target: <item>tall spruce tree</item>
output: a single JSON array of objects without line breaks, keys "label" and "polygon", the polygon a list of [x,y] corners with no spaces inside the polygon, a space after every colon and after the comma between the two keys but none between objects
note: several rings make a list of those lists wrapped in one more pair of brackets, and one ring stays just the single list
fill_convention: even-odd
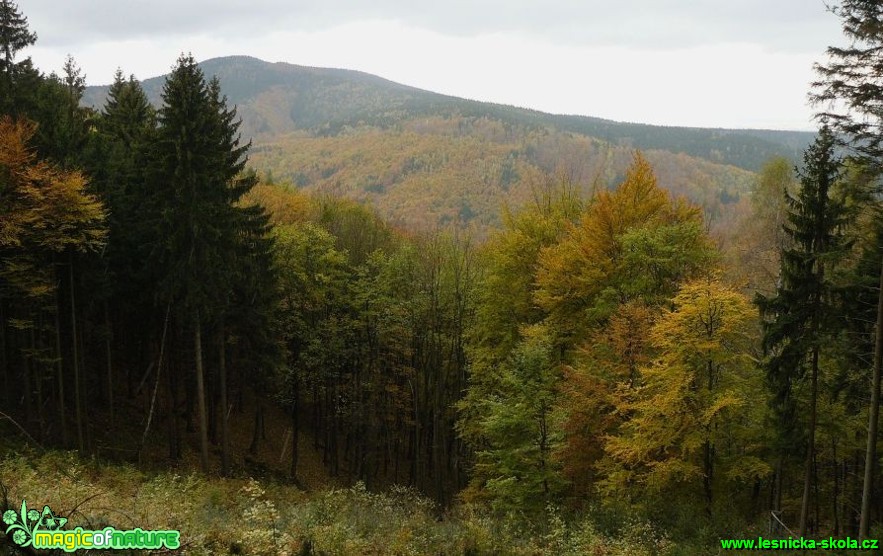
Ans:
[{"label": "tall spruce tree", "polygon": [[29,31],[27,18],[20,13],[17,4],[9,0],[0,0],[0,46],[3,52],[3,57],[0,61],[0,70],[7,74],[13,73],[15,57],[20,50],[35,43],[37,34]]},{"label": "tall spruce tree", "polygon": [[225,254],[232,245],[230,194],[227,181],[241,168],[230,164],[239,162],[231,152],[223,127],[227,123],[220,113],[202,72],[193,57],[182,55],[165,83],[162,97],[165,105],[159,111],[159,129],[154,151],[156,158],[154,184],[162,204],[159,214],[160,237],[153,254],[163,273],[160,286],[164,303],[176,308],[178,318],[192,327],[201,461],[204,470],[208,470],[208,430],[203,349],[203,329],[207,320],[217,315],[229,291]]},{"label": "tall spruce tree", "polygon": [[5,113],[14,113],[16,102],[18,96],[15,85],[20,74],[34,72],[29,58],[17,63],[15,61],[17,54],[23,49],[35,43],[37,35],[29,30],[27,18],[20,12],[17,4],[9,0],[0,0],[0,49],[2,53],[0,60],[0,112]]},{"label": "tall spruce tree", "polygon": [[63,66],[63,73],[60,77],[53,73],[47,78],[43,80],[38,104],[32,111],[39,124],[38,131],[38,149],[64,167],[69,169],[83,166],[86,161],[85,154],[94,112],[91,108],[81,106],[80,102],[85,88],[85,76],[71,55],[68,55]]},{"label": "tall spruce tree", "polygon": [[[806,534],[814,464],[820,355],[825,337],[833,327],[832,286],[829,274],[843,252],[844,242],[841,230],[845,219],[844,204],[831,197],[831,190],[840,173],[840,161],[834,154],[835,138],[828,126],[823,126],[816,140],[804,153],[804,167],[800,174],[801,188],[795,198],[786,193],[788,211],[785,231],[792,241],[792,246],[783,252],[780,282],[774,297],[756,296],[764,321],[763,347],[768,356],[765,363],[779,425],[781,455],[797,448],[801,440],[805,445],[805,473],[799,527],[801,536]],[[795,385],[809,380],[809,404],[807,420],[799,419]],[[805,423],[805,437],[795,426],[798,422]],[[781,463],[777,469],[776,484],[781,485]],[[777,498],[782,492],[777,485]]]},{"label": "tall spruce tree", "polygon": [[[212,341],[217,350],[221,413],[222,472],[227,474],[230,464],[229,432],[226,419],[228,408],[227,338],[234,333],[248,352],[263,355],[250,358],[255,366],[249,370],[253,377],[282,357],[272,337],[277,288],[273,269],[267,217],[261,207],[241,205],[240,200],[257,182],[255,175],[244,171],[249,144],[240,143],[239,124],[235,109],[229,108],[216,78],[208,82],[192,56],[181,56],[163,89],[164,105],[158,113],[159,126],[153,148],[150,181],[156,192],[159,236],[155,240],[151,258],[161,270],[160,288],[163,305],[176,308],[178,323],[189,325],[192,335],[201,459],[204,470],[208,468],[208,439],[209,421],[203,351],[204,342]],[[133,99],[134,107],[141,106],[141,100]]]},{"label": "tall spruce tree", "polygon": [[89,169],[96,187],[110,208],[109,218],[110,238],[107,255],[110,260],[111,270],[122,279],[114,286],[123,291],[126,298],[137,296],[141,290],[138,278],[143,275],[144,257],[142,251],[148,242],[144,236],[147,232],[152,196],[145,184],[145,159],[149,145],[155,131],[156,115],[139,83],[132,77],[126,80],[118,69],[114,82],[110,87],[106,103],[98,120],[98,134],[94,135]]},{"label": "tall spruce tree", "polygon": [[[829,46],[827,50],[828,63],[814,66],[820,78],[813,85],[814,91],[809,98],[823,107],[820,115],[830,120],[834,129],[845,137],[847,143],[858,155],[864,164],[879,174],[883,169],[883,4],[876,0],[844,0],[832,10],[841,20],[843,32],[850,44],[846,47]],[[877,301],[875,353],[872,374],[868,433],[859,537],[867,538],[870,526],[870,510],[878,434],[881,374],[883,365],[883,299]],[[883,298],[883,254],[878,253],[880,269],[878,297]]]},{"label": "tall spruce tree", "polygon": [[[148,101],[139,83],[131,76],[127,81],[118,69],[103,109],[96,119],[97,133],[89,133],[86,166],[93,179],[93,185],[108,207],[108,244],[103,254],[103,277],[106,283],[102,314],[106,342],[107,382],[107,399],[111,417],[114,410],[113,400],[114,382],[111,359],[114,350],[125,360],[142,361],[147,358],[142,339],[150,336],[150,316],[153,304],[155,274],[146,264],[151,239],[155,234],[153,216],[156,212],[156,203],[146,183],[145,162],[156,125],[155,111]],[[126,372],[127,392],[132,393],[132,373]]]}]

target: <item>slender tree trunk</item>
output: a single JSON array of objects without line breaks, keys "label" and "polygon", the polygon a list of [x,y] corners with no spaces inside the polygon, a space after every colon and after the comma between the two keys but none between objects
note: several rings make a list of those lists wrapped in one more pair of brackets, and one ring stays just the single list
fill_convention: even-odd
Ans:
[{"label": "slender tree trunk", "polygon": [[175,362],[170,358],[168,365],[169,368],[167,386],[168,384],[168,429],[169,451],[169,457],[173,462],[181,458],[179,425],[178,421],[177,370]]},{"label": "slender tree trunk", "polygon": [[881,381],[881,366],[883,366],[883,264],[881,264],[880,287],[878,291],[878,297],[877,318],[875,336],[875,348],[871,400],[869,411],[869,424],[865,463],[859,535],[861,539],[866,539],[869,533],[870,521],[871,499],[873,490],[874,474],[874,468],[876,461],[876,448],[878,428]]},{"label": "slender tree trunk", "polygon": [[34,391],[36,402],[36,409],[38,425],[38,438],[41,443],[45,440],[45,425],[46,421],[44,413],[43,394],[42,390],[43,374],[43,368],[37,354],[41,353],[41,345],[37,334],[36,329],[42,328],[42,317],[37,317],[36,328],[31,327],[31,343],[32,355],[31,360],[33,365],[34,387]]},{"label": "slender tree trunk", "polygon": [[59,419],[60,423],[62,448],[67,448],[68,441],[67,436],[66,416],[64,382],[61,333],[60,329],[61,325],[60,320],[61,305],[60,298],[57,298],[57,304],[55,314],[55,347],[57,362],[56,368],[57,372],[58,394]]},{"label": "slender tree trunk", "polygon": [[322,408],[322,421],[324,445],[323,446],[323,464],[330,469],[330,440],[331,418],[332,409],[330,407],[330,396],[331,386],[330,388],[331,378],[325,378],[325,386],[323,394],[324,402]]},{"label": "slender tree trunk", "polygon": [[338,433],[337,419],[336,415],[332,415],[329,440],[330,448],[330,456],[331,476],[335,477],[339,476],[339,456]]},{"label": "slender tree trunk", "polygon": [[411,482],[413,486],[420,488],[419,480],[420,460],[420,435],[421,431],[420,422],[420,414],[418,405],[416,388],[414,386],[413,382],[409,381],[411,383],[413,408],[414,414],[413,437],[412,446],[413,444],[413,456],[411,478]]},{"label": "slender tree trunk", "polygon": [[[393,480],[394,484],[397,484],[399,479],[400,451],[401,441],[401,434],[396,436],[394,443],[394,476]],[[399,433],[403,432],[400,429]]]},{"label": "slender tree trunk", "polygon": [[209,470],[208,445],[208,436],[206,410],[205,390],[201,338],[201,322],[198,309],[195,313],[194,324],[194,341],[196,372],[197,401],[199,416],[200,453],[202,469],[207,474]]},{"label": "slender tree trunk", "polygon": [[263,407],[260,395],[256,395],[256,402],[254,418],[254,424],[252,441],[249,448],[249,452],[253,455],[257,454],[260,442],[263,417]]},{"label": "slender tree trunk", "polygon": [[[165,354],[166,336],[168,328],[171,305],[170,301],[167,306],[159,349],[159,353],[156,364],[156,377],[146,422],[139,449],[139,461],[141,452],[144,447],[153,417],[157,395],[160,383],[162,366]],[[170,410],[169,415],[170,423],[173,418],[173,412]],[[132,387],[129,387],[130,392]]]},{"label": "slender tree trunk", "polygon": [[837,458],[837,441],[832,438],[831,442],[832,450],[833,470],[834,476],[832,500],[832,505],[834,522],[833,527],[833,532],[835,536],[839,536],[841,527],[839,510],[840,508],[840,492],[841,488],[840,481],[840,473],[841,465]]},{"label": "slender tree trunk", "polygon": [[[241,413],[244,408],[244,399],[245,381],[243,378],[242,364],[236,365],[237,385],[237,398],[236,409],[237,413]],[[237,349],[234,353],[234,360],[240,360],[235,356],[239,353]]]},{"label": "slender tree trunk", "polygon": [[218,408],[219,388],[218,379],[210,369],[205,375],[205,386],[207,409],[208,438],[210,446],[218,446]]},{"label": "slender tree trunk", "polygon": [[114,410],[113,383],[113,372],[111,342],[111,334],[112,330],[110,321],[108,304],[105,299],[104,306],[104,317],[106,330],[105,341],[107,376],[107,399],[110,423],[111,428],[114,428],[115,419]]},{"label": "slender tree trunk", "polygon": [[221,421],[221,437],[222,451],[221,472],[222,476],[228,476],[230,471],[230,445],[228,415],[228,400],[227,381],[226,358],[226,346],[224,326],[222,322],[220,329],[219,364],[219,385],[220,389]]},{"label": "slender tree trunk", "polygon": [[299,440],[299,435],[300,431],[299,424],[299,379],[295,375],[293,386],[293,400],[291,413],[292,435],[292,450],[291,463],[289,471],[289,475],[293,480],[297,481],[297,475]]},{"label": "slender tree trunk", "polygon": [[[706,439],[704,443],[704,462],[703,485],[706,506],[705,510],[709,520],[712,516],[713,506],[713,483],[714,461],[714,449],[710,439],[711,435],[711,424],[709,423],[705,428]],[[707,369],[707,388],[710,395],[713,390],[714,386],[714,364],[712,360],[708,360],[706,365]],[[709,328],[708,335],[710,340],[713,335],[713,330]]]},{"label": "slender tree trunk", "polygon": [[70,308],[71,316],[72,357],[71,357],[74,379],[75,412],[77,433],[78,449],[82,455],[85,451],[85,446],[83,425],[82,406],[80,373],[77,324],[75,300],[75,287],[73,267],[73,256],[69,255]]},{"label": "slender tree trunk", "polygon": [[782,495],[784,478],[783,477],[786,454],[784,449],[780,447],[778,451],[778,455],[774,472],[774,477],[771,494],[771,506],[774,511],[781,511],[782,507]]},{"label": "slender tree trunk", "polygon": [[313,401],[312,406],[312,418],[313,440],[313,446],[314,450],[318,450],[320,446],[319,441],[322,424],[322,420],[320,398],[317,386],[314,384],[312,388],[312,397]]},{"label": "slender tree trunk", "polygon": [[811,392],[809,433],[805,469],[803,495],[802,499],[799,526],[799,535],[805,537],[807,532],[807,525],[809,510],[809,502],[812,488],[813,464],[815,453],[815,434],[817,414],[817,400],[818,366],[819,351],[818,346],[814,346],[812,356],[812,367]]},{"label": "slender tree trunk", "polygon": [[[33,358],[25,354],[22,349],[22,366],[23,380],[22,380],[24,399],[25,417],[25,427],[29,429],[33,418],[33,389],[32,384],[33,380],[32,375],[32,367]],[[22,337],[22,344],[27,345],[27,340]],[[18,335],[23,335],[23,332]]]},{"label": "slender tree trunk", "polygon": [[[854,450],[851,465],[852,472],[848,474],[849,480],[849,503],[847,507],[853,508],[861,506],[862,484],[859,474],[861,469],[863,469],[862,465],[864,453],[858,450]],[[860,512],[849,511],[848,532],[858,536],[860,525]]]}]

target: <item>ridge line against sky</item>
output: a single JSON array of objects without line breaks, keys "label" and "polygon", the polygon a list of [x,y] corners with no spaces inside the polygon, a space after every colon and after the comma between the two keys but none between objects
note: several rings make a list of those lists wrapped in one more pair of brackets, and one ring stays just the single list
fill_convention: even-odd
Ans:
[{"label": "ridge line against sky", "polygon": [[142,79],[167,73],[181,52],[191,52],[199,60],[232,55],[249,55],[266,61],[359,70],[402,84],[453,96],[528,108],[558,114],[576,114],[637,123],[717,128],[815,129],[807,99],[813,62],[824,62],[827,45],[845,45],[838,18],[827,11],[824,0],[731,1],[631,0],[618,2],[547,0],[421,2],[386,0],[365,3],[352,0],[254,0],[247,6],[237,0],[156,0],[150,3],[109,0],[67,0],[62,11],[55,0],[21,0],[18,5],[39,37],[36,45],[24,51],[43,72],[59,71],[68,52],[83,69],[90,85],[109,83],[117,67]]}]

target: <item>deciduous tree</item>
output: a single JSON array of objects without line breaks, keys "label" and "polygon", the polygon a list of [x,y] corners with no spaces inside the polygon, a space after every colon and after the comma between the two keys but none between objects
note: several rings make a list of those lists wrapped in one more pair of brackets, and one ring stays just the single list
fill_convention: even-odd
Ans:
[{"label": "deciduous tree", "polygon": [[761,375],[750,356],[752,344],[756,337],[756,321],[750,302],[742,295],[712,278],[703,278],[683,285],[672,302],[673,308],[657,319],[650,332],[650,342],[658,354],[650,364],[641,368],[638,384],[620,389],[617,411],[629,415],[617,432],[607,438],[605,449],[611,459],[603,466],[607,474],[603,484],[609,493],[633,494],[637,492],[670,495],[683,488],[688,492],[701,485],[706,511],[710,515],[714,506],[716,486],[730,482],[753,481],[768,474],[769,466],[748,448],[763,420],[755,410],[755,401],[762,391]]}]

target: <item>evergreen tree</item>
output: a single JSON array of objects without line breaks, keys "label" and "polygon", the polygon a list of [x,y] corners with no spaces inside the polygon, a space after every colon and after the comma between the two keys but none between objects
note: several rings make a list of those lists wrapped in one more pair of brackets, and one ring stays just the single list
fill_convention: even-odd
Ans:
[{"label": "evergreen tree", "polygon": [[188,322],[192,328],[196,378],[196,391],[202,467],[208,471],[208,429],[202,335],[207,319],[217,316],[229,298],[228,267],[224,259],[233,245],[231,197],[228,182],[241,169],[240,160],[232,158],[224,119],[199,67],[192,56],[182,56],[166,81],[163,91],[164,106],[159,111],[159,129],[154,149],[153,185],[160,200],[158,242],[154,246],[153,257],[163,274],[160,284],[163,301],[177,309],[179,318]]},{"label": "evergreen tree", "polygon": [[140,84],[133,75],[125,79],[121,70],[118,69],[114,76],[114,81],[109,88],[99,127],[102,133],[114,139],[130,152],[135,151],[138,144],[143,141],[145,134],[152,129],[155,124],[155,110],[150,104]]},{"label": "evergreen tree", "polygon": [[[829,59],[827,64],[816,64],[815,68],[820,78],[813,86],[815,90],[809,97],[816,103],[825,107],[819,115],[831,121],[834,129],[845,137],[849,146],[858,154],[864,164],[878,175],[883,169],[883,55],[883,4],[875,0],[844,0],[831,11],[841,18],[843,32],[851,43],[846,47],[829,46],[827,52]],[[867,538],[870,526],[870,506],[876,454],[880,400],[880,388],[883,365],[883,302],[883,257],[877,253],[880,263],[875,350],[872,374],[868,434],[865,463],[865,471],[859,533],[861,538]]]},{"label": "evergreen tree", "polygon": [[15,61],[17,54],[23,49],[35,43],[38,35],[29,31],[27,18],[21,14],[17,5],[10,0],[0,0],[0,49],[2,49],[2,58],[0,58],[0,113],[15,113],[16,100],[20,91],[17,91],[15,85],[21,75],[34,73],[30,58],[17,63]]},{"label": "evergreen tree", "polygon": [[[785,230],[793,245],[782,253],[781,279],[775,297],[756,296],[764,321],[763,347],[767,354],[766,367],[779,424],[781,455],[793,450],[802,434],[794,427],[799,421],[795,386],[805,380],[808,370],[810,397],[806,425],[804,486],[800,517],[800,535],[806,535],[814,463],[820,354],[825,338],[836,326],[832,302],[832,283],[830,275],[844,251],[842,228],[845,222],[845,210],[842,203],[831,196],[832,188],[840,173],[840,160],[834,156],[835,137],[827,126],[823,126],[815,142],[804,154],[804,168],[800,175],[801,188],[796,197],[786,196],[789,209]],[[781,477],[777,476],[777,485],[781,485]],[[781,476],[781,462],[777,471]]]},{"label": "evergreen tree", "polygon": [[45,155],[66,168],[82,167],[86,162],[87,155],[86,151],[90,128],[95,114],[91,108],[79,106],[85,87],[85,76],[77,65],[72,56],[68,55],[63,66],[63,73],[60,77],[53,73],[42,82],[38,103],[31,111],[38,122],[37,147]]},{"label": "evergreen tree", "polygon": [[[108,206],[108,244],[99,263],[103,298],[98,300],[102,306],[101,317],[106,346],[108,408],[113,417],[113,391],[114,379],[111,362],[114,351],[125,361],[124,368],[131,368],[127,361],[143,361],[148,357],[143,339],[151,337],[150,317],[154,301],[156,274],[146,263],[152,239],[155,235],[156,201],[146,183],[145,162],[155,129],[155,113],[134,76],[124,81],[122,72],[118,70],[101,113],[95,119],[97,133],[89,133],[85,153],[85,167],[92,177],[92,185]],[[127,392],[132,393],[132,374],[126,372]]]},{"label": "evergreen tree", "polygon": [[[283,363],[284,343],[279,325],[281,300],[277,267],[274,263],[274,244],[268,216],[261,205],[232,206],[234,238],[227,260],[230,269],[230,288],[229,297],[219,320],[218,333],[220,345],[219,386],[220,406],[225,409],[229,403],[228,372],[225,353],[229,338],[236,338],[240,346],[240,359],[231,362],[244,367],[251,378],[250,384],[259,399],[269,396],[277,384],[277,372]],[[227,475],[230,467],[230,448],[229,427],[225,410],[221,417],[222,474]],[[233,180],[233,189],[244,193],[254,182],[254,174]],[[256,408],[257,419],[263,420],[261,403]]]},{"label": "evergreen tree", "polygon": [[[192,331],[201,458],[204,469],[208,468],[209,410],[213,432],[216,421],[215,398],[207,399],[207,374],[204,368],[203,344],[209,341],[216,346],[221,417],[222,473],[228,473],[230,463],[229,432],[226,419],[228,402],[227,343],[234,334],[246,355],[232,363],[246,365],[260,396],[271,389],[260,379],[280,361],[280,353],[274,327],[278,290],[272,259],[272,243],[269,236],[269,219],[260,206],[240,203],[257,181],[254,173],[244,172],[249,145],[240,143],[235,109],[228,108],[217,78],[207,81],[192,56],[181,56],[163,89],[164,105],[158,113],[159,126],[151,150],[148,181],[155,197],[156,234],[149,258],[160,271],[159,288],[162,305],[174,307],[179,324],[189,326]],[[108,111],[110,128],[120,130],[130,126],[122,121],[149,127],[150,112],[142,93],[133,86],[117,85],[118,94],[112,99],[119,108],[125,100],[127,114],[116,109]],[[257,410],[260,421],[261,406]]]},{"label": "evergreen tree", "polygon": [[155,113],[140,85],[132,76],[126,81],[118,69],[101,114],[97,121],[99,133],[93,136],[88,166],[96,188],[108,204],[110,237],[107,255],[111,269],[119,278],[115,287],[130,297],[138,297],[140,277],[144,274],[145,246],[149,244],[146,227],[153,225],[149,217],[155,209],[151,193],[146,185],[145,164],[149,145],[153,138],[156,124]]}]

